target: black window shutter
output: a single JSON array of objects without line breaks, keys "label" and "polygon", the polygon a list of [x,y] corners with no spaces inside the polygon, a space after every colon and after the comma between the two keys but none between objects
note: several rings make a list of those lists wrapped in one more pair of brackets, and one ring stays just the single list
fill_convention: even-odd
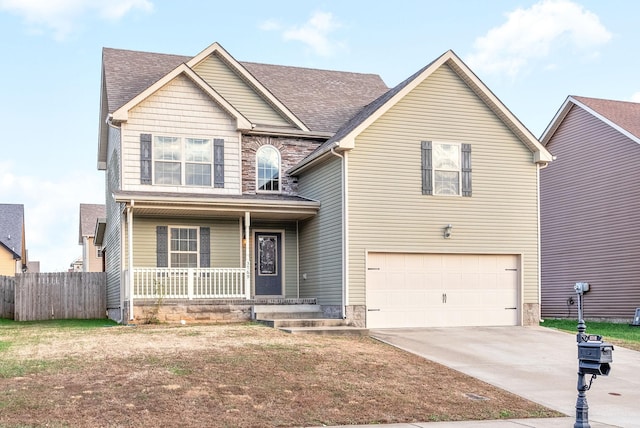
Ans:
[{"label": "black window shutter", "polygon": [[156,238],[157,260],[157,267],[168,267],[168,226],[156,226]]},{"label": "black window shutter", "polygon": [[200,268],[210,268],[210,227],[200,227]]},{"label": "black window shutter", "polygon": [[224,188],[224,139],[214,139],[214,188]]},{"label": "black window shutter", "polygon": [[433,195],[432,172],[432,141],[421,141],[421,153],[422,185],[422,194],[429,195]]},{"label": "black window shutter", "polygon": [[471,177],[472,173],[471,162],[471,144],[461,144],[462,166],[461,170],[462,174],[462,196],[468,197],[472,196],[472,181]]},{"label": "black window shutter", "polygon": [[152,160],[151,151],[152,149],[151,144],[152,140],[151,138],[151,134],[140,134],[140,172],[141,184],[152,184],[151,162]]}]

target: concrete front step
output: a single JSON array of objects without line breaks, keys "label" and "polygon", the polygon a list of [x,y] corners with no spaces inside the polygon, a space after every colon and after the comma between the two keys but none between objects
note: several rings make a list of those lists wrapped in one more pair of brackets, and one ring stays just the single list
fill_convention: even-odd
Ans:
[{"label": "concrete front step", "polygon": [[280,328],[281,331],[293,334],[305,334],[328,335],[362,336],[369,336],[369,330],[365,328],[361,328],[348,326],[340,326],[338,327],[294,327]]}]

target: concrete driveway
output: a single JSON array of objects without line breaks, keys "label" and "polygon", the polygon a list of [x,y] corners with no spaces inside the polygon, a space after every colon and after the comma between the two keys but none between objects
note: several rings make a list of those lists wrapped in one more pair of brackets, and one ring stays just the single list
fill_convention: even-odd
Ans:
[{"label": "concrete driveway", "polygon": [[[540,327],[469,327],[465,328],[393,329],[374,329],[370,331],[372,337],[469,375],[575,418],[575,409],[577,394],[577,347],[575,335]],[[601,376],[596,379],[587,393],[589,409],[589,421],[628,428],[640,427],[640,353],[615,346],[610,376]],[[590,330],[587,321],[587,334],[598,334]]]}]

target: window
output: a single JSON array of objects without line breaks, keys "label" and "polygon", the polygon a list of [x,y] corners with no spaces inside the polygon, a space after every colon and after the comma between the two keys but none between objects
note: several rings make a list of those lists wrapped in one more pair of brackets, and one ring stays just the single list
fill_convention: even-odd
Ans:
[{"label": "window", "polygon": [[[153,156],[153,184],[162,185],[213,186],[220,189],[224,187],[224,139],[186,138],[163,136],[154,136],[151,150],[151,134],[141,134],[141,184],[151,184],[151,152]],[[214,144],[215,146],[215,163],[214,160]],[[215,177],[212,175],[215,167]]]},{"label": "window", "polygon": [[451,143],[439,143],[428,141],[423,141],[421,146],[422,152],[422,193],[430,195],[460,196],[471,196],[471,145],[467,144]]},{"label": "window", "polygon": [[451,144],[435,143],[433,146],[433,171],[434,195],[460,195],[460,146],[457,144]]},{"label": "window", "polygon": [[198,267],[198,228],[175,227],[170,229],[170,267],[181,268],[191,268]]},{"label": "window", "polygon": [[277,192],[281,189],[279,187],[280,164],[280,153],[275,147],[267,145],[259,148],[256,155],[257,175],[257,191],[268,191]]}]

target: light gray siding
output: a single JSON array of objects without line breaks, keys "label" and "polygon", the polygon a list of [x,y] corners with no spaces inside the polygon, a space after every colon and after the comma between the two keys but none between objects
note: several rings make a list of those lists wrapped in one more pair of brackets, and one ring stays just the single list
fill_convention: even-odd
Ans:
[{"label": "light gray siding", "polygon": [[300,195],[310,199],[321,201],[321,206],[317,216],[309,220],[300,222],[300,275],[306,275],[306,279],[300,279],[300,298],[317,297],[321,305],[342,305],[342,264],[343,252],[342,229],[343,222],[342,215],[342,161],[336,157],[309,171],[302,174],[299,178],[299,187]]},{"label": "light gray siding", "polygon": [[631,319],[640,303],[640,194],[638,167],[640,163],[640,145],[578,107],[573,107],[546,147],[558,158],[541,172],[542,278],[542,317],[577,317],[577,304],[568,304],[568,299],[576,296],[572,286],[577,282],[585,281],[591,283],[591,290],[585,297],[585,318],[595,317]]},{"label": "light gray siding", "polygon": [[[220,194],[240,194],[241,177],[240,136],[236,129],[236,121],[223,110],[207,95],[190,80],[183,76],[179,76],[131,110],[127,122],[122,124],[122,190],[135,191],[182,192]],[[205,187],[199,186],[166,186],[141,184],[140,164],[140,137],[142,133],[156,135],[213,139],[218,138],[224,139],[224,188]]]},{"label": "light gray siding", "polygon": [[105,187],[106,214],[107,220],[103,246],[106,250],[105,260],[107,277],[107,309],[115,309],[120,307],[121,279],[122,272],[121,261],[121,219],[122,205],[113,201],[112,192],[119,190],[121,181],[120,172],[120,134],[119,129],[109,127],[107,170],[106,174]]},{"label": "light gray siding", "polygon": [[[522,255],[523,301],[538,307],[538,236],[537,167],[533,162],[532,153],[448,66],[442,66],[356,138],[355,147],[348,155],[349,305],[365,304],[366,253],[370,251],[381,252],[499,254]],[[423,140],[471,144],[473,197],[423,195],[421,184],[421,144]],[[453,233],[450,239],[443,239],[444,226],[453,225]]]},{"label": "light gray siding", "polygon": [[208,57],[194,67],[195,71],[239,111],[254,124],[281,126],[289,126],[292,125],[288,122],[278,113],[245,81],[238,75],[228,67],[224,61],[214,54]]}]

